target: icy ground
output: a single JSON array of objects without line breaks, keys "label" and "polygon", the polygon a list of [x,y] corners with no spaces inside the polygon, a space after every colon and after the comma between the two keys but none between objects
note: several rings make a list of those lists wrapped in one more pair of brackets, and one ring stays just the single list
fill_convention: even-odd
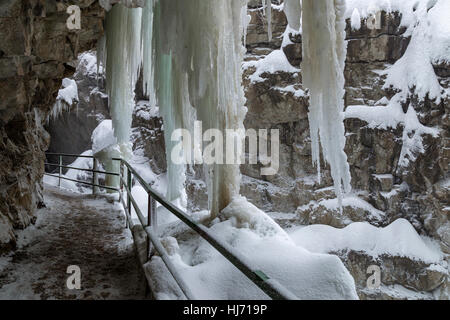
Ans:
[{"label": "icy ground", "polygon": [[[136,259],[130,231],[125,228],[125,219],[117,202],[111,203],[112,199],[69,193],[46,185],[45,198],[47,208],[38,210],[36,224],[19,233],[18,242],[18,250],[7,256],[0,256],[0,299],[143,299],[145,295],[144,282]],[[69,265],[78,265],[81,270],[81,290],[68,290],[66,284],[67,279],[70,275],[66,273]]]}]

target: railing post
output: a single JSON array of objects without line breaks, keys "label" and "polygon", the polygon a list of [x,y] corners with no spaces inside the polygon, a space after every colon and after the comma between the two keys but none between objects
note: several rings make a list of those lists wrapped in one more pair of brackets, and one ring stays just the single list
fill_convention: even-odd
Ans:
[{"label": "railing post", "polygon": [[148,226],[151,226],[154,232],[155,231],[156,233],[157,229],[157,219],[156,206],[156,202],[154,198],[149,194],[148,195]]},{"label": "railing post", "polygon": [[120,187],[119,196],[119,202],[121,202],[123,198],[123,165],[122,161],[120,161],[119,170],[119,183]]},{"label": "railing post", "polygon": [[62,169],[63,162],[62,161],[62,157],[63,156],[59,155],[59,178],[58,185],[59,189],[61,187],[61,183]]},{"label": "railing post", "polygon": [[[132,216],[131,202],[131,198],[130,196],[132,189],[132,174],[130,168],[127,167],[127,188],[128,186],[127,194],[127,206],[130,217]],[[129,191],[130,194],[128,194]]]},{"label": "railing post", "polygon": [[[148,193],[148,204],[147,221],[147,225],[152,228],[156,235],[157,231],[157,225],[156,202],[154,198],[152,197],[150,193]],[[150,237],[147,234],[147,238],[148,258],[151,259],[150,255],[152,250]]]},{"label": "railing post", "polygon": [[96,158],[94,156],[93,161],[93,180],[92,178],[93,187],[92,185],[93,191],[94,196],[98,191],[98,187],[95,185],[98,185],[98,176],[96,171],[98,171],[98,162]]}]

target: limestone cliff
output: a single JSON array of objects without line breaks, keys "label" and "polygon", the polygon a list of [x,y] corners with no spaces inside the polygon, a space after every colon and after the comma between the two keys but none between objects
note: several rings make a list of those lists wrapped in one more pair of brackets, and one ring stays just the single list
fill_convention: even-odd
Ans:
[{"label": "limestone cliff", "polygon": [[[0,174],[0,251],[14,246],[15,242],[14,229],[26,227],[32,221],[36,207],[43,204],[41,183],[44,170],[44,153],[48,146],[50,137],[43,126],[54,103],[63,78],[70,76],[75,71],[71,63],[82,52],[93,48],[103,32],[104,9],[94,0],[59,1],[55,0],[6,0],[0,2],[0,99]],[[66,23],[69,16],[66,12],[67,7],[73,3],[81,8],[81,30],[68,30]]]}]

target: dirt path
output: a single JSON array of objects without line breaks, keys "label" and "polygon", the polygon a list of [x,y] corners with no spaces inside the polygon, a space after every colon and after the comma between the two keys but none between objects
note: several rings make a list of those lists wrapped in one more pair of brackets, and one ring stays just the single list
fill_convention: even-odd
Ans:
[{"label": "dirt path", "polygon": [[[117,202],[101,197],[79,195],[61,191],[52,187],[46,187],[45,198],[47,207],[38,211],[36,224],[19,233],[18,250],[6,257],[0,257],[0,299],[144,299],[145,295],[144,279],[140,271],[135,255],[130,231],[125,228],[125,219]],[[69,290],[66,284],[68,276],[67,268],[72,265],[80,266],[81,274],[81,290]]]}]

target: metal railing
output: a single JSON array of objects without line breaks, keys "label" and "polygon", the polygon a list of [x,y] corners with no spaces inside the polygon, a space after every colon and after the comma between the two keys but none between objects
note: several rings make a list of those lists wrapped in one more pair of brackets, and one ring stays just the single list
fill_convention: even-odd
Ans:
[{"label": "metal railing", "polygon": [[[120,161],[120,173],[101,172],[96,170],[82,169],[77,169],[96,173],[100,173],[114,175],[120,177],[120,189],[110,187],[100,186],[96,183],[94,177],[92,183],[78,181],[78,182],[92,185],[94,190],[97,187],[116,190],[120,193],[120,201],[124,207],[127,220],[127,226],[133,225],[132,214],[132,206],[138,218],[148,237],[148,252],[147,259],[151,259],[152,245],[160,256],[172,276],[187,299],[192,300],[196,300],[195,296],[187,284],[182,278],[160,241],[157,229],[157,225],[156,203],[159,203],[199,235],[218,251],[239,270],[252,282],[271,298],[277,300],[294,300],[298,299],[294,294],[284,287],[276,280],[269,277],[261,270],[253,268],[247,258],[228,244],[215,236],[210,231],[207,227],[193,220],[188,215],[168,201],[161,195],[150,187],[129,163],[123,159],[115,158],[112,161]],[[147,220],[134,198],[131,191],[133,184],[133,179],[136,179],[148,195],[148,209]],[[95,167],[96,158],[89,156],[82,156],[86,158],[93,158],[94,163],[93,168]],[[75,155],[53,154],[48,155],[67,156],[73,156]],[[54,165],[60,167],[60,177],[62,168],[67,167],[61,165]]]},{"label": "metal railing", "polygon": [[[102,174],[115,176],[119,176],[119,173],[107,172],[98,170],[98,161],[95,157],[91,156],[57,153],[46,153],[46,155],[51,156],[57,156],[59,160],[59,164],[55,164],[44,162],[45,166],[57,168],[59,169],[58,175],[50,173],[45,172],[45,175],[56,178],[58,178],[58,186],[61,187],[61,180],[65,180],[74,182],[86,185],[92,186],[93,194],[97,193],[99,187],[100,188],[118,192],[120,189],[110,186],[100,185],[98,181],[98,174]],[[63,157],[76,158],[85,158],[93,160],[93,169],[78,168],[69,166],[63,165]],[[92,173],[92,181],[90,182],[73,179],[63,176],[63,169],[71,169],[79,171],[83,171]]]}]

